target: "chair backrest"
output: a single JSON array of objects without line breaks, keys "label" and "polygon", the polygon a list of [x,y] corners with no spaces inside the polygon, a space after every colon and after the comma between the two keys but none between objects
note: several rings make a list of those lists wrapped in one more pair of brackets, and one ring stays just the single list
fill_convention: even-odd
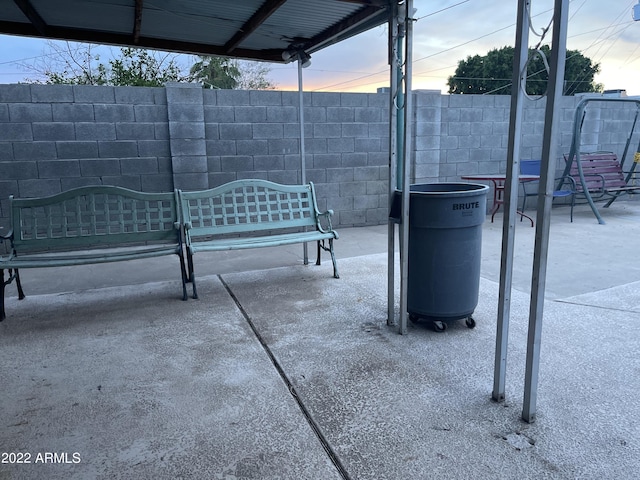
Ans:
[{"label": "chair backrest", "polygon": [[520,160],[520,173],[523,175],[540,175],[541,161],[539,160]]}]

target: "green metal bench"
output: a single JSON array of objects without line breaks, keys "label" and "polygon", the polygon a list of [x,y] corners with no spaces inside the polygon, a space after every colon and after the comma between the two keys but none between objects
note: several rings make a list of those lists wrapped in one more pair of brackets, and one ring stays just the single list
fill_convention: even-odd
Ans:
[{"label": "green metal bench", "polygon": [[[180,261],[183,295],[183,300],[187,299],[186,283],[187,279],[181,234],[177,193],[142,193],[115,186],[85,186],[47,197],[20,199],[10,197],[11,229],[8,234],[0,236],[0,240],[8,244],[8,254],[0,254],[0,275],[2,282],[2,301],[0,313],[0,320],[5,319],[4,298],[5,286],[15,280],[20,300],[25,297],[20,280],[19,269],[95,264],[170,255],[177,255]],[[8,277],[6,281],[4,270],[8,270]]]},{"label": "green metal bench", "polygon": [[278,246],[317,241],[317,256],[316,265],[320,265],[321,250],[329,251],[332,257],[334,277],[339,278],[333,246],[333,241],[339,237],[331,224],[331,210],[321,213],[318,209],[313,183],[302,185],[283,185],[259,179],[236,180],[205,191],[178,191],[182,214],[189,280],[193,287],[193,297],[198,298],[193,265],[193,256],[198,252],[231,250]]}]

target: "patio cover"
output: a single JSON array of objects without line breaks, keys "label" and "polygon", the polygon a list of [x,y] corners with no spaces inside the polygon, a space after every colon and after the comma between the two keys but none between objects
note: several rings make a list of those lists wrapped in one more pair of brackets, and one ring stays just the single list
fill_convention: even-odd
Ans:
[{"label": "patio cover", "polygon": [[0,33],[42,38],[138,47],[196,54],[223,56],[284,63],[282,52],[288,49],[302,50],[309,54],[384,23],[388,22],[393,0],[181,0],[0,0]]}]

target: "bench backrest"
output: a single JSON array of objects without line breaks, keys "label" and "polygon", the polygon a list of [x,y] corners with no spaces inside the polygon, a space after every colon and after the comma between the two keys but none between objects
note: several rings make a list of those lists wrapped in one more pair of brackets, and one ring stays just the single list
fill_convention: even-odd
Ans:
[{"label": "bench backrest", "polygon": [[[598,152],[596,153],[582,153],[579,155],[587,189],[590,191],[594,191],[611,188],[625,187],[626,184],[622,168],[617,158],[616,154],[608,152]],[[581,183],[577,163],[574,158],[571,165],[570,174],[576,181],[576,186],[578,191],[583,191],[584,189]],[[567,154],[564,155],[565,161],[569,161]],[[604,185],[601,183],[604,177]]]},{"label": "bench backrest", "polygon": [[198,191],[179,191],[183,222],[189,223],[189,235],[203,235],[226,234],[299,227],[316,227],[318,212],[313,184],[297,185],[283,185],[259,179],[233,181],[208,190]]},{"label": "bench backrest", "polygon": [[144,193],[113,186],[85,186],[47,197],[10,199],[11,211],[11,223],[13,231],[13,243],[17,251],[21,252],[80,247],[90,248],[117,244],[165,242],[179,243],[180,237],[177,202],[175,193]]}]

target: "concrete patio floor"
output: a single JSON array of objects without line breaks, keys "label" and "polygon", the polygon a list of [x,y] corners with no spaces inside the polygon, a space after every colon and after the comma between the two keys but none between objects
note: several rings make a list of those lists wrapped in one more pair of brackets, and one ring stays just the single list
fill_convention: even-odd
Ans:
[{"label": "concrete patio floor", "polygon": [[199,298],[181,302],[178,262],[165,259],[62,269],[22,271],[26,300],[17,301],[14,285],[7,287],[7,319],[0,324],[0,452],[8,463],[18,458],[8,453],[28,453],[31,464],[0,463],[0,479],[178,478],[215,479],[439,479],[636,478],[640,468],[640,267],[637,244],[640,233],[640,202],[617,202],[602,213],[608,224],[599,226],[588,207],[578,207],[572,224],[566,207],[553,209],[536,423],[521,421],[523,385],[534,230],[525,222],[517,224],[506,399],[503,404],[492,401],[502,219],[484,223],[482,269],[475,330],[468,330],[462,321],[454,322],[441,334],[422,324],[412,324],[404,337],[386,323],[387,226],[340,229],[336,247],[341,278],[334,280],[328,256],[321,267],[301,265],[302,246],[196,256]]}]

